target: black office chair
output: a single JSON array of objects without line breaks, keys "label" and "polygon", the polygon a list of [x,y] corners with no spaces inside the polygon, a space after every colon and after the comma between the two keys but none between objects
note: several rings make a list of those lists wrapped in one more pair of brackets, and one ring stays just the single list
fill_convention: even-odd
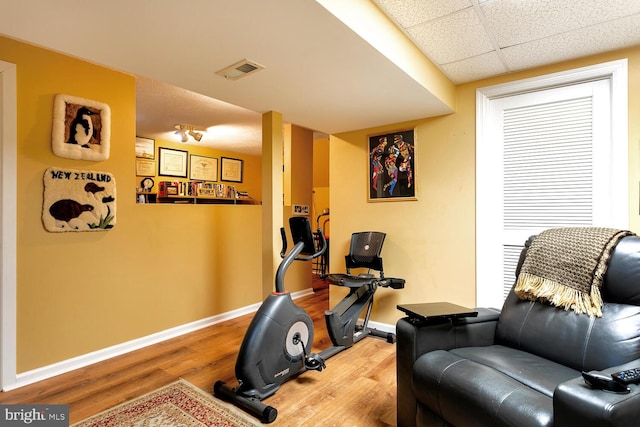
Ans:
[{"label": "black office chair", "polygon": [[[326,321],[333,326],[329,328],[331,341],[336,345],[350,346],[368,335],[372,335],[384,338],[391,343],[395,342],[395,334],[380,331],[367,327],[373,304],[373,297],[377,287],[388,287],[394,289],[404,289],[405,280],[398,278],[385,278],[383,268],[383,260],[380,256],[386,233],[369,231],[353,233],[351,239],[349,253],[345,256],[346,274],[328,274],[327,279],[331,284],[349,288],[349,294],[332,309],[325,312]],[[366,313],[362,325],[357,325],[357,319],[366,306]],[[367,271],[352,275],[352,269],[367,269]],[[336,336],[332,331],[342,331],[341,336]],[[371,272],[376,270],[377,276]]]}]

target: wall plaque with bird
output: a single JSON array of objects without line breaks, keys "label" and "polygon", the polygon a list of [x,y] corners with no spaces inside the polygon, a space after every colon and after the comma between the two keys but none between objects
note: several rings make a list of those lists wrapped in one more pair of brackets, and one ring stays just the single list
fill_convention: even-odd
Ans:
[{"label": "wall plaque with bird", "polygon": [[46,230],[52,232],[85,231],[101,231],[108,230],[114,227],[116,223],[116,185],[114,176],[107,172],[52,168],[46,170],[43,177],[44,182],[43,223]]},{"label": "wall plaque with bird", "polygon": [[110,109],[108,105],[100,102],[62,94],[57,94],[54,102],[52,136],[52,147],[54,154],[60,157],[75,159],[99,161],[108,159],[110,152]]}]

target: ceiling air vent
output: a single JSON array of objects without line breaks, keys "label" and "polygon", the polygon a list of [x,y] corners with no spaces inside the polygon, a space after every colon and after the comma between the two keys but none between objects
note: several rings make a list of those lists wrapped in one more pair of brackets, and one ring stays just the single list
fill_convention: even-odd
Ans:
[{"label": "ceiling air vent", "polygon": [[227,79],[232,80],[237,80],[244,77],[257,72],[263,69],[264,67],[252,61],[245,59],[241,61],[215,73]]}]

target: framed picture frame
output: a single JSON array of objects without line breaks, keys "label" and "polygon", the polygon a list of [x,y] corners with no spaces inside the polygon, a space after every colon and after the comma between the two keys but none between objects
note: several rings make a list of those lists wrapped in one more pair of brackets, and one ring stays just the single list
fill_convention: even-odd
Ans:
[{"label": "framed picture frame", "polygon": [[150,138],[136,137],[135,153],[137,158],[151,159],[155,159],[155,140]]},{"label": "framed picture frame", "polygon": [[221,157],[221,172],[220,177],[222,181],[235,182],[243,182],[243,160],[239,159],[225,157]]},{"label": "framed picture frame", "polygon": [[56,156],[70,159],[98,161],[107,160],[110,155],[110,124],[111,117],[109,105],[98,101],[62,94],[56,94],[54,101],[52,131],[52,151]]},{"label": "framed picture frame", "polygon": [[368,201],[389,201],[416,200],[416,172],[415,168],[416,150],[415,129],[409,129],[382,134],[370,135],[368,139]]},{"label": "framed picture frame", "polygon": [[207,181],[211,181],[216,182],[218,179],[218,159],[210,157],[195,155],[190,155],[190,180]]},{"label": "framed picture frame", "polygon": [[155,161],[152,160],[136,159],[136,176],[151,177],[155,176]]},{"label": "framed picture frame", "polygon": [[188,153],[187,151],[171,149],[160,146],[158,151],[159,161],[158,174],[162,176],[167,176],[187,178],[187,173]]}]

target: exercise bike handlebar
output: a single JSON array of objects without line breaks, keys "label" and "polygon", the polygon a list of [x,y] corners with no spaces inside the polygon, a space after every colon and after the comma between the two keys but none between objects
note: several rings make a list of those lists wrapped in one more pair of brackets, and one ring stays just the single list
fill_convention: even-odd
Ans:
[{"label": "exercise bike handlebar", "polygon": [[380,278],[382,279],[375,280],[376,285],[382,287],[389,287],[393,289],[400,289],[404,288],[405,280],[400,278]]},{"label": "exercise bike handlebar", "polygon": [[[318,237],[320,241],[317,251],[309,255],[303,255],[299,254],[294,260],[308,261],[312,260],[324,254],[326,250],[326,239],[320,228],[319,230],[315,233]],[[309,242],[298,242],[304,244],[303,250],[309,246]],[[314,246],[315,248],[315,243]]]},{"label": "exercise bike handlebar", "polygon": [[284,227],[282,227],[280,228],[282,243],[282,248],[280,254],[281,258],[284,258],[288,247],[287,243],[286,232]]},{"label": "exercise bike handlebar", "polygon": [[[319,238],[319,243],[316,250],[316,247],[314,239],[308,220],[304,222],[308,225],[305,231],[299,229],[294,232],[293,224],[292,227],[292,234],[295,244],[303,246],[297,253],[292,260],[308,261],[312,260],[322,255],[326,252],[327,244],[326,239],[320,228],[318,228],[315,234]],[[280,230],[282,242],[282,247],[280,255],[283,259],[290,255],[286,253],[288,246],[286,232],[283,226]],[[295,248],[293,248],[290,254],[294,252]]]}]

